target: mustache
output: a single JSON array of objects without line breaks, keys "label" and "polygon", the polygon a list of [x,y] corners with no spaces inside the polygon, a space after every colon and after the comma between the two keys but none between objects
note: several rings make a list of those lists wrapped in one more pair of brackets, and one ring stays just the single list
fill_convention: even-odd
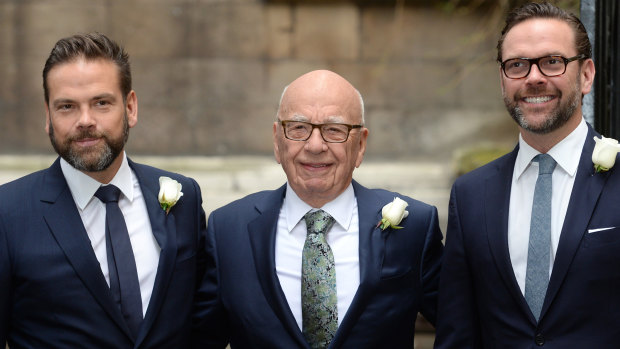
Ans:
[{"label": "mustache", "polygon": [[90,130],[84,130],[68,138],[68,141],[81,141],[85,139],[100,138],[106,138],[106,136],[102,133],[97,132]]},{"label": "mustache", "polygon": [[520,99],[524,96],[538,95],[547,94],[554,94],[560,96],[562,95],[561,91],[560,91],[556,89],[552,89],[550,92],[547,87],[543,86],[529,86],[523,91],[518,91],[515,95],[516,99]]}]

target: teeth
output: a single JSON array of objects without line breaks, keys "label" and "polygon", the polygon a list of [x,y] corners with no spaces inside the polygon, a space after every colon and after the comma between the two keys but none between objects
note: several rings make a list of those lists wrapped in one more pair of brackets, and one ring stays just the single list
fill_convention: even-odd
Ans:
[{"label": "teeth", "polygon": [[548,96],[542,96],[538,97],[527,97],[523,99],[528,103],[543,103],[548,101],[552,99],[552,97]]}]

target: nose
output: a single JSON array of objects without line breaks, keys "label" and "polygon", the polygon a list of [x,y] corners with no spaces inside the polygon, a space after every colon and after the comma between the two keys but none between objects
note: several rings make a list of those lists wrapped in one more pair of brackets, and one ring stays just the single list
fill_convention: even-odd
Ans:
[{"label": "nose", "polygon": [[530,72],[526,78],[526,82],[529,84],[541,84],[545,82],[547,77],[541,72],[539,67],[538,64],[533,64],[530,68]]},{"label": "nose", "polygon": [[317,154],[327,150],[327,144],[323,139],[318,128],[314,128],[310,136],[306,142],[305,147],[307,151]]},{"label": "nose", "polygon": [[78,121],[77,126],[83,128],[87,128],[95,125],[95,120],[90,111],[88,108],[82,108],[80,111],[79,117]]}]

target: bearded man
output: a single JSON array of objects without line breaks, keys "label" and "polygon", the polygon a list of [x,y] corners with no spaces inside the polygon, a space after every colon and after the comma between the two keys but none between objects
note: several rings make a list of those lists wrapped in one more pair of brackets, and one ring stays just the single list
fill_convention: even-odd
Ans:
[{"label": "bearded man", "polygon": [[546,2],[526,4],[512,11],[508,16],[498,44],[498,63],[502,92],[508,111],[519,127],[519,143],[512,152],[456,180],[451,193],[445,255],[440,280],[436,348],[617,348],[620,341],[620,274],[618,259],[620,250],[620,172],[615,168],[599,172],[600,166],[592,161],[596,138],[601,137],[584,120],[582,114],[582,96],[590,92],[595,73],[590,44],[585,28],[576,16]]},{"label": "bearded man", "polygon": [[200,189],[195,181],[186,177],[132,162],[123,151],[131,128],[137,124],[138,104],[136,93],[132,89],[128,55],[118,44],[98,32],[60,39],[53,48],[43,70],[43,80],[46,116],[46,131],[59,158],[48,168],[0,186],[0,325],[0,347],[7,341],[10,348],[183,348],[188,346],[193,295],[205,264],[201,247],[206,229]]}]

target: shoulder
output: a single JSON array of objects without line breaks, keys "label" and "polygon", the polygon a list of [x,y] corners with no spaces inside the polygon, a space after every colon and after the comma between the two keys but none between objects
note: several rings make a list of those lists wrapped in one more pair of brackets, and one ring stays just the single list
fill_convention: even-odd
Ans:
[{"label": "shoulder", "polygon": [[183,189],[195,188],[196,190],[200,190],[195,180],[191,178],[178,173],[172,172],[148,165],[137,163],[130,160],[130,166],[134,172],[137,176],[139,181],[145,181],[149,184],[155,186],[159,189],[159,177],[168,177],[177,181],[183,186]]},{"label": "shoulder", "polygon": [[281,206],[283,195],[279,195],[282,189],[282,188],[275,190],[266,190],[250,194],[244,197],[231,202],[213,211],[212,215],[225,216],[237,216],[256,211],[257,212],[263,207],[267,205],[277,205]]},{"label": "shoulder", "polygon": [[459,177],[455,181],[454,186],[475,186],[482,185],[488,177],[498,173],[501,170],[505,170],[507,166],[514,167],[514,162],[516,158],[516,155],[517,149],[500,157]]},{"label": "shoulder", "polygon": [[5,198],[11,198],[11,200],[0,200],[0,202],[13,201],[25,196],[24,195],[24,191],[26,190],[30,192],[37,188],[41,187],[43,179],[47,170],[48,169],[44,169],[27,175],[4,184],[0,185],[0,197]]},{"label": "shoulder", "polygon": [[356,182],[354,182],[354,187],[359,208],[368,205],[376,206],[379,211],[387,204],[393,201],[397,197],[407,202],[408,206],[407,208],[410,212],[415,211],[419,217],[425,216],[424,217],[436,215],[437,209],[433,206],[408,196],[396,192],[383,189],[370,189],[363,186]]}]

